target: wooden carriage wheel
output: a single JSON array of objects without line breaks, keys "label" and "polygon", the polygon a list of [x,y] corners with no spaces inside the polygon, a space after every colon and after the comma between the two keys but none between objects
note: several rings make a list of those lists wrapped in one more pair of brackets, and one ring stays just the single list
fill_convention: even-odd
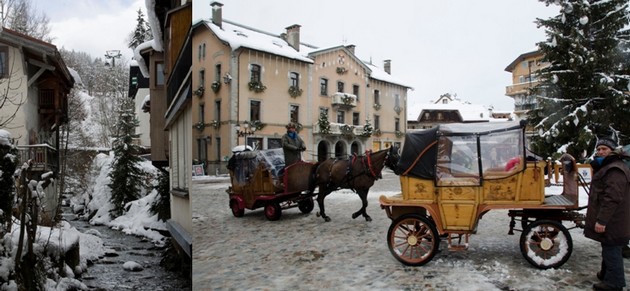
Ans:
[{"label": "wooden carriage wheel", "polygon": [[417,214],[405,214],[395,219],[390,226],[388,233],[388,245],[391,253],[396,259],[406,265],[413,266],[420,266],[425,264],[433,258],[439,249],[440,239],[434,223],[425,216]]},{"label": "wooden carriage wheel", "polygon": [[307,214],[311,212],[314,208],[314,203],[313,199],[309,197],[310,198],[307,198],[298,202],[298,207],[300,211],[304,214]]},{"label": "wooden carriage wheel", "polygon": [[572,251],[572,239],[568,230],[560,222],[551,220],[537,220],[527,225],[521,234],[520,243],[520,249],[522,254],[529,263],[538,268],[542,269],[557,268],[564,264],[570,258]]}]

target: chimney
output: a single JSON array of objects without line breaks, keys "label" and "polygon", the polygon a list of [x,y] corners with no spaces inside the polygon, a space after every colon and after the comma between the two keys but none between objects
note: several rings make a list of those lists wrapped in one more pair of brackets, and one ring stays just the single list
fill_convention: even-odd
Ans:
[{"label": "chimney", "polygon": [[212,23],[216,25],[221,28],[222,28],[222,8],[223,4],[215,1],[210,4],[212,8]]},{"label": "chimney", "polygon": [[286,40],[291,47],[293,48],[297,51],[299,51],[300,41],[300,29],[301,25],[295,24],[288,27],[286,27]]},{"label": "chimney", "polygon": [[391,75],[391,60],[384,60],[384,71],[389,74]]},{"label": "chimney", "polygon": [[346,48],[348,50],[354,55],[355,53],[355,47],[357,46],[353,45],[347,45]]}]

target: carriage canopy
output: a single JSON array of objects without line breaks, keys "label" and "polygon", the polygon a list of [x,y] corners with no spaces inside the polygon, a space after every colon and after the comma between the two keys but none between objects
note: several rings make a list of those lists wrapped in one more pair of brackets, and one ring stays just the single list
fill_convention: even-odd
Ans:
[{"label": "carriage canopy", "polygon": [[401,156],[398,165],[399,172],[403,175],[407,175],[425,179],[435,179],[439,186],[441,177],[466,177],[471,185],[479,185],[482,177],[486,179],[504,177],[524,169],[525,154],[524,141],[525,122],[494,122],[490,123],[458,123],[442,124],[430,129],[418,131],[408,131],[406,135]]}]

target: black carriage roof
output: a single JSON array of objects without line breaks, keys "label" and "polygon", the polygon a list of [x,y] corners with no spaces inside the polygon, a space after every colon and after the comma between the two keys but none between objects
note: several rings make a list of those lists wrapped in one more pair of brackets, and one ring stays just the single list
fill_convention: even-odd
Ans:
[{"label": "black carriage roof", "polygon": [[439,136],[454,136],[477,135],[483,135],[517,129],[524,129],[525,121],[519,122],[500,122],[478,123],[453,123],[441,124],[433,128],[425,130],[414,130],[406,132],[402,153],[397,167],[400,173],[420,178],[431,179],[435,177],[435,166],[437,162],[437,142]]}]

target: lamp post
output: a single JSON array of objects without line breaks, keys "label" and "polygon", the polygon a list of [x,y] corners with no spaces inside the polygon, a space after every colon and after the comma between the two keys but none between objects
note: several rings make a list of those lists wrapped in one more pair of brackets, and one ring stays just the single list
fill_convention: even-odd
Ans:
[{"label": "lamp post", "polygon": [[[247,145],[247,136],[255,134],[256,128],[254,127],[250,127],[249,122],[245,121],[247,122],[244,122],[242,127],[237,123],[235,127],[237,135],[239,137],[244,137],[245,145]],[[238,144],[238,139],[237,137],[237,142]]]}]

